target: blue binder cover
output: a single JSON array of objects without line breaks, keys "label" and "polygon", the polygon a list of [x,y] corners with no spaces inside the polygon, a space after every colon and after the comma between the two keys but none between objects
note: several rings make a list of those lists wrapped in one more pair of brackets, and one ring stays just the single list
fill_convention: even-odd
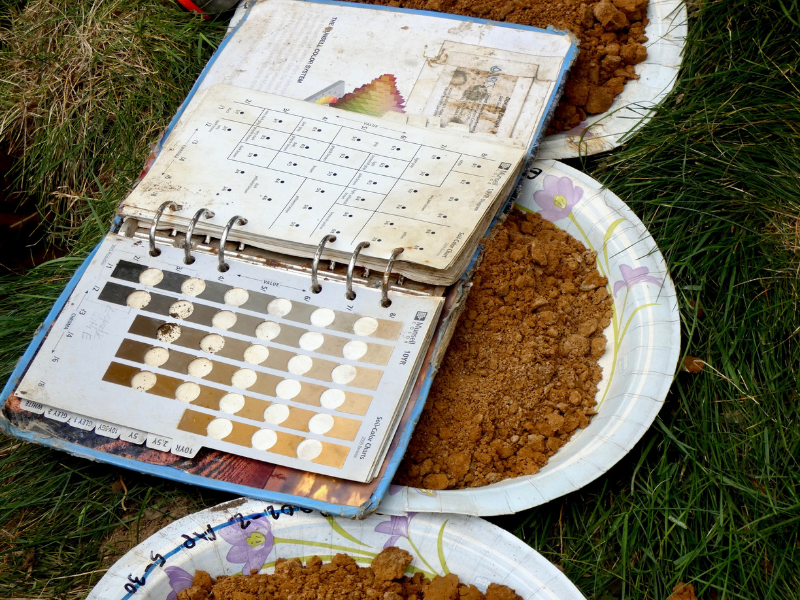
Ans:
[{"label": "blue binder cover", "polygon": [[[444,309],[412,394],[394,437],[380,475],[369,484],[364,484],[311,474],[217,451],[204,449],[191,460],[120,441],[112,443],[90,431],[82,430],[24,409],[14,391],[97,250],[96,248],[76,272],[54,305],[5,385],[3,392],[4,405],[0,415],[0,427],[8,435],[66,451],[74,455],[181,482],[188,483],[272,502],[318,510],[345,517],[362,518],[376,510],[382,497],[387,493],[421,414],[441,357],[468,290],[468,284],[481,251],[475,253],[468,268],[459,281],[448,289]],[[499,27],[545,32],[535,28],[430,12],[325,0],[301,0],[309,3],[420,15],[439,19],[486,24]],[[257,3],[248,3],[249,7],[237,25],[230,31],[208,63],[162,137],[162,141],[166,139],[220,56],[236,43],[237,35]],[[573,39],[557,77],[557,85],[546,103],[543,118],[538,124],[527,156],[532,159],[565,83],[567,71],[577,55],[577,44]],[[340,81],[309,97],[308,101],[316,101],[330,93],[341,94]],[[571,34],[550,29],[546,33],[557,36],[567,36]],[[122,223],[118,217],[110,230],[117,233]],[[489,229],[496,225],[502,214],[502,210]],[[511,203],[510,198],[503,210],[509,210]]]}]

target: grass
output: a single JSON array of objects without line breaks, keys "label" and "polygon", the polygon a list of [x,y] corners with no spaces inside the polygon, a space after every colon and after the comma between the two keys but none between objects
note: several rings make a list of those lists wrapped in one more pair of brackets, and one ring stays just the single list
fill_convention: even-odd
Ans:
[{"label": "grass", "polygon": [[[654,120],[623,148],[602,156],[570,162],[604,182],[641,217],[664,253],[679,294],[685,353],[707,363],[699,374],[679,373],[658,419],[634,450],[603,478],[577,492],[521,514],[491,519],[541,551],[591,599],[667,598],[677,582],[692,582],[700,599],[800,598],[800,429],[798,425],[798,222],[800,198],[800,76],[800,4],[795,0],[760,2],[704,0],[690,5],[689,41],[678,86]],[[40,109],[29,121],[29,146],[18,169],[22,191],[36,197],[42,214],[48,215],[47,241],[67,251],[64,258],[0,282],[0,372],[8,374],[67,279],[99,236],[147,155],[147,146],[167,122],[223,31],[220,24],[189,17],[160,2],[113,0],[100,5],[53,0],[41,4],[57,7],[48,29],[65,38],[89,21],[89,9],[119,11],[125,19],[95,18],[93,39],[115,37],[123,26],[133,46],[122,48],[108,40],[75,72],[111,75],[102,95],[92,96],[91,111],[62,99],[64,84],[52,55],[67,56],[71,41],[49,50],[27,24],[1,17],[0,79],[22,87],[0,87],[0,123],[7,123],[24,87],[60,104],[55,117]],[[153,479],[3,438],[0,452],[0,597],[82,597],[107,567],[108,533],[120,527],[136,532],[150,510],[165,511],[178,496],[198,507],[220,501],[223,495]],[[0,137],[21,141],[20,129],[5,129]],[[76,198],[72,204],[57,194],[66,184]],[[0,1],[7,12],[25,4]]]}]

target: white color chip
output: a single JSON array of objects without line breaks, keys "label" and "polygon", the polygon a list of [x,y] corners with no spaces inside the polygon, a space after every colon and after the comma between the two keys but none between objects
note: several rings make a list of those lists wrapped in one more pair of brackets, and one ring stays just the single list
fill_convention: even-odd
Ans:
[{"label": "white color chip", "polygon": [[318,332],[309,331],[303,334],[299,339],[299,344],[302,349],[308,351],[313,351],[319,348],[324,343],[324,336]]},{"label": "white color chip", "polygon": [[227,330],[231,328],[236,323],[237,319],[236,314],[230,311],[224,310],[215,314],[212,320],[212,326],[218,329]]},{"label": "white color chip", "polygon": [[224,303],[228,305],[237,307],[246,303],[249,298],[249,293],[245,289],[236,287],[229,290],[224,294]]},{"label": "white color chip", "polygon": [[264,412],[264,420],[268,423],[275,425],[278,425],[286,420],[289,416],[290,410],[288,406],[281,404],[272,404],[266,408]]},{"label": "white color chip", "polygon": [[322,443],[317,440],[307,439],[300,443],[297,447],[297,457],[304,460],[312,460],[318,457],[322,451]]},{"label": "white color chip", "polygon": [[353,329],[355,334],[365,336],[370,336],[377,330],[379,323],[375,318],[369,317],[363,317],[354,322]]},{"label": "white color chip", "polygon": [[198,296],[205,290],[206,284],[204,280],[196,277],[190,277],[181,284],[181,291],[184,295],[194,297]]},{"label": "white color chip", "polygon": [[127,306],[133,309],[139,310],[145,308],[150,303],[151,297],[148,292],[141,290],[137,290],[128,295],[126,302]]},{"label": "white color chip", "polygon": [[335,313],[333,310],[326,308],[319,308],[312,313],[310,317],[311,322],[314,326],[321,327],[326,327],[333,323],[335,317]]},{"label": "white color chip", "polygon": [[195,382],[185,382],[176,387],[175,394],[176,399],[182,402],[188,403],[193,401],[199,397],[202,388]]},{"label": "white color chip", "polygon": [[141,272],[139,276],[139,283],[146,286],[151,287],[157,286],[163,279],[164,275],[160,269],[154,268],[148,268]]},{"label": "white color chip", "polygon": [[245,368],[237,371],[232,375],[231,382],[234,387],[243,389],[247,389],[253,385],[254,385],[257,380],[257,376],[256,372],[250,369]]},{"label": "white color chip", "polygon": [[188,366],[188,374],[194,377],[202,378],[209,374],[213,368],[213,363],[209,360],[203,357],[194,359]]},{"label": "white color chip", "polygon": [[344,364],[336,367],[332,370],[331,375],[334,382],[340,384],[346,384],[352,381],[355,377],[357,373],[356,368],[351,365]]},{"label": "white color chip", "polygon": [[179,300],[172,304],[169,309],[169,315],[174,318],[181,319],[187,319],[193,312],[194,308],[191,302],[184,300]]},{"label": "white color chip", "polygon": [[353,340],[344,345],[343,350],[343,356],[350,360],[357,360],[363,357],[367,352],[368,348],[367,344],[359,340]]},{"label": "white color chip", "polygon": [[289,360],[287,367],[290,373],[297,375],[303,375],[311,369],[313,365],[313,361],[310,357],[303,355],[296,355]]},{"label": "white color chip", "polygon": [[223,412],[230,414],[235,414],[245,405],[245,399],[243,395],[236,393],[228,393],[219,400],[219,409]]},{"label": "white color chip", "polygon": [[251,439],[251,443],[253,447],[259,450],[269,450],[277,441],[277,434],[271,430],[263,429],[254,433]]},{"label": "white color chip", "polygon": [[157,377],[153,372],[141,371],[132,377],[131,384],[132,388],[138,391],[146,391],[154,387],[157,381]]},{"label": "white color chip", "polygon": [[336,389],[328,389],[320,395],[320,402],[322,406],[328,409],[336,409],[343,404],[346,398],[345,394],[342,390]]},{"label": "white color chip", "polygon": [[261,364],[268,358],[269,354],[268,348],[262,345],[255,344],[246,349],[243,356],[245,362],[252,364]]},{"label": "white color chip", "polygon": [[272,316],[279,317],[283,317],[291,311],[292,307],[292,303],[287,299],[278,298],[270,302],[267,308],[267,312]]},{"label": "white color chip", "polygon": [[169,352],[166,348],[158,347],[153,347],[146,351],[143,359],[145,364],[152,367],[159,367],[165,363],[166,363],[169,358]]},{"label": "white color chip", "polygon": [[223,418],[217,418],[208,423],[207,432],[208,436],[219,440],[223,439],[229,435],[233,429],[233,425],[230,420]]},{"label": "white color chip", "polygon": [[182,331],[179,325],[170,323],[165,323],[158,328],[156,335],[157,339],[165,343],[173,343],[179,339],[182,333]]},{"label": "white color chip", "polygon": [[269,342],[280,334],[281,328],[279,324],[271,321],[265,321],[258,325],[256,329],[256,337]]},{"label": "white color chip", "polygon": [[301,390],[301,383],[295,380],[285,379],[277,384],[276,389],[276,395],[280,398],[286,400],[290,400],[298,395]]},{"label": "white color chip", "polygon": [[201,339],[200,346],[203,351],[209,353],[214,354],[222,350],[225,344],[225,339],[221,336],[217,334],[210,334]]},{"label": "white color chip", "polygon": [[332,429],[334,425],[334,418],[328,414],[320,413],[313,416],[309,419],[308,426],[309,430],[313,433],[323,435]]}]

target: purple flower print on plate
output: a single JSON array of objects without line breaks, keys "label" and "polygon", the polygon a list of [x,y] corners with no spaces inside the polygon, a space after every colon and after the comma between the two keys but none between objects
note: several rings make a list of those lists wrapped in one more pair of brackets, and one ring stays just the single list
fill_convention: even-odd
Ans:
[{"label": "purple flower print on plate", "polygon": [[380,533],[388,534],[391,536],[384,545],[384,549],[394,545],[400,537],[408,538],[408,528],[410,521],[417,513],[412,512],[407,516],[391,516],[389,521],[384,521],[376,525],[374,531]]},{"label": "purple flower print on plate", "polygon": [[624,264],[620,266],[620,270],[623,280],[615,282],[613,290],[615,298],[618,291],[625,286],[629,291],[631,287],[640,282],[652,283],[662,287],[662,281],[649,275],[649,268],[645,266],[634,268]]},{"label": "purple flower print on plate", "polygon": [[193,575],[181,568],[176,566],[169,566],[164,569],[167,575],[172,592],[167,596],[166,600],[177,600],[177,594],[182,591],[192,586],[193,579]]},{"label": "purple flower print on plate", "polygon": [[552,222],[565,218],[570,214],[577,203],[582,199],[584,191],[581,187],[575,186],[569,177],[558,177],[551,175],[547,175],[544,180],[543,189],[535,192],[533,198],[536,204],[542,208],[540,215],[545,219]]},{"label": "purple flower print on plate", "polygon": [[242,574],[249,575],[253,569],[260,570],[266,561],[273,548],[274,540],[270,523],[265,517],[261,517],[250,520],[247,528],[243,529],[239,522],[219,530],[219,535],[232,546],[226,557],[227,561],[234,564],[244,563],[242,567]]}]

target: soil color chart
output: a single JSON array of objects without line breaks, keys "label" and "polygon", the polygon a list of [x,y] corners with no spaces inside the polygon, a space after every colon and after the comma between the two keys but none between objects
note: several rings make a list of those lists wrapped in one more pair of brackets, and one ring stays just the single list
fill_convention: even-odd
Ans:
[{"label": "soil color chart", "polygon": [[189,457],[207,447],[305,470],[366,482],[376,474],[405,404],[441,308],[442,298],[412,297],[391,293],[391,307],[380,307],[380,290],[355,287],[356,298],[347,301],[343,284],[322,279],[322,291],[312,295],[308,275],[235,262],[225,274],[216,270],[216,256],[196,252],[194,264],[184,265],[182,250],[164,246],[159,257],[151,257],[144,242],[110,233],[99,249],[17,389],[24,408],[97,434]]}]

